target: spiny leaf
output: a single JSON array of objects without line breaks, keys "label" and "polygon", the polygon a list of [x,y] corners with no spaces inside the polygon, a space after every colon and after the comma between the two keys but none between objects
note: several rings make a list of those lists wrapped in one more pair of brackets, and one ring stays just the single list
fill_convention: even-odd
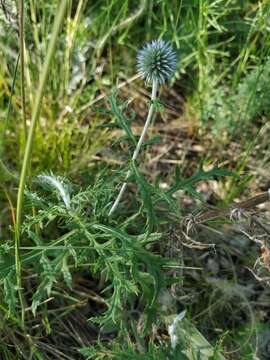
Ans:
[{"label": "spiny leaf", "polygon": [[126,118],[117,104],[116,96],[117,95],[113,94],[109,97],[109,101],[111,108],[111,110],[113,114],[116,118],[119,126],[123,129],[128,137],[136,147],[136,143],[137,144],[135,136],[134,136],[129,122]]},{"label": "spiny leaf", "polygon": [[138,184],[141,196],[143,208],[144,208],[147,214],[147,218],[148,230],[149,232],[153,230],[153,229],[156,224],[156,216],[153,205],[152,200],[152,192],[151,194],[152,187],[147,183],[139,172],[136,166],[134,161],[131,162],[131,167],[135,176],[137,183]]},{"label": "spiny leaf", "polygon": [[8,306],[9,310],[9,314],[15,314],[16,307],[17,301],[17,292],[15,276],[15,272],[11,271],[10,271],[6,277],[4,279],[3,284],[4,282],[4,287],[5,301]]},{"label": "spiny leaf", "polygon": [[215,177],[234,176],[234,174],[226,169],[215,167],[208,171],[205,171],[201,168],[197,173],[190,177],[186,179],[182,179],[179,174],[179,172],[177,172],[175,180],[175,184],[166,192],[169,196],[170,195],[174,193],[179,190],[188,190],[189,187],[193,185],[197,183],[197,182],[209,180],[213,179]]}]

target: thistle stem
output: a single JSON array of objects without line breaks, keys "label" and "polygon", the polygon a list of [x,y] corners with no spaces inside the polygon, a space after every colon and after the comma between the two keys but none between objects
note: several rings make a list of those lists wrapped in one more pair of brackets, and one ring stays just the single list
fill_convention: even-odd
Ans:
[{"label": "thistle stem", "polygon": [[31,123],[29,128],[24,156],[20,178],[20,180],[17,198],[16,220],[15,229],[15,255],[16,277],[18,292],[21,308],[21,317],[22,327],[24,327],[25,313],[25,303],[22,290],[21,270],[20,247],[20,231],[24,198],[24,190],[27,174],[29,170],[31,158],[32,148],[36,124],[39,120],[43,96],[49,72],[50,66],[55,50],[66,9],[68,4],[68,0],[61,0],[58,11],[56,15],[50,40],[44,64],[41,72],[39,86],[33,109]]},{"label": "thistle stem", "polygon": [[[144,141],[145,136],[151,122],[154,110],[154,100],[156,100],[158,87],[158,82],[155,80],[153,80],[152,86],[151,103],[146,121],[139,140],[136,146],[135,150],[133,154],[132,159],[134,161],[136,160],[139,154],[142,145]],[[109,216],[111,216],[118,206],[126,189],[127,185],[126,181],[122,184],[122,186],[118,195],[114,203],[109,212]],[[131,172],[129,169],[126,176],[126,180],[131,176]]]}]

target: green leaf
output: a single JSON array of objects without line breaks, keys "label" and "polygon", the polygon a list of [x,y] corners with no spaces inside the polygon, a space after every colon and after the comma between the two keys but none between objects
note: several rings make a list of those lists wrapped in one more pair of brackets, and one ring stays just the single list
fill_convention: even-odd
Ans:
[{"label": "green leaf", "polygon": [[32,298],[32,300],[31,309],[35,317],[36,313],[36,310],[43,300],[50,296],[51,290],[54,282],[56,282],[56,280],[54,276],[52,275],[47,275],[42,281],[39,285],[37,289]]},{"label": "green leaf", "polygon": [[142,201],[143,209],[145,209],[147,215],[147,219],[148,231],[151,232],[156,224],[157,222],[153,204],[152,201],[152,191],[153,187],[148,184],[144,179],[142,175],[139,172],[136,166],[134,161],[131,162],[131,167],[133,172],[135,176],[136,181],[138,185],[141,196]]},{"label": "green leaf", "polygon": [[114,92],[109,98],[109,103],[111,107],[111,110],[114,116],[115,116],[118,123],[119,127],[123,129],[128,137],[136,147],[137,142],[135,136],[134,136],[129,122],[126,118],[117,104],[116,96]]},{"label": "green leaf", "polygon": [[213,358],[217,360],[226,360],[222,354],[216,352],[216,350],[198,330],[188,319],[183,319],[178,321],[176,319],[171,326],[173,329],[174,337],[175,335],[174,341],[176,341],[176,345],[181,343],[181,346],[185,348],[184,352],[189,360],[208,360]]},{"label": "green leaf", "polygon": [[67,259],[65,256],[62,262],[61,272],[62,272],[64,279],[66,283],[69,288],[72,288],[72,277],[67,263]]},{"label": "green leaf", "polygon": [[15,277],[15,273],[12,271],[10,271],[3,281],[4,285],[4,287],[5,301],[8,306],[9,310],[9,314],[15,314],[17,301],[17,290]]},{"label": "green leaf", "polygon": [[182,179],[179,174],[179,172],[176,173],[175,180],[175,184],[168,190],[167,190],[166,194],[171,195],[177,191],[179,190],[192,191],[190,187],[201,181],[205,181],[210,180],[216,177],[233,176],[235,174],[231,172],[226,169],[215,167],[212,168],[212,169],[208,171],[203,171],[205,170],[201,169],[194,175],[186,179]]},{"label": "green leaf", "polygon": [[149,146],[157,143],[160,142],[161,138],[161,136],[157,135],[155,136],[151,139],[148,140],[143,143],[144,148],[145,146]]}]

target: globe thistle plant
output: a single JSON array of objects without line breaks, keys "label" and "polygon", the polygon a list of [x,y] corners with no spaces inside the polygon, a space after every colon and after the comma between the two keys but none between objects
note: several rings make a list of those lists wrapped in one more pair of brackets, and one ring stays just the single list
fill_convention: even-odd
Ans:
[{"label": "globe thistle plant", "polygon": [[[145,79],[146,83],[152,83],[151,103],[146,121],[142,132],[132,157],[133,161],[137,159],[148,128],[151,122],[154,110],[154,102],[157,97],[158,86],[163,84],[168,80],[169,80],[176,70],[177,60],[176,53],[170,44],[162,40],[153,40],[152,42],[148,43],[138,52],[137,59],[137,69],[142,78]],[[115,211],[124,193],[127,186],[127,182],[124,182],[118,195],[109,213],[109,217]],[[131,175],[131,171],[128,171],[126,179]]]}]

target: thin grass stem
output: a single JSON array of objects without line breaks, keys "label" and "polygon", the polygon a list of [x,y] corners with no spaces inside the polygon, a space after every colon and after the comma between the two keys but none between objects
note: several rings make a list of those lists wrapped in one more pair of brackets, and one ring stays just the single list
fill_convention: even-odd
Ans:
[{"label": "thin grass stem", "polygon": [[[3,131],[3,135],[1,136],[0,143],[0,157],[3,153],[5,136],[8,125],[11,109],[12,102],[12,98],[14,93],[16,78],[20,56],[18,55],[16,63],[12,82],[11,91],[9,99],[7,114],[5,120]],[[15,175],[6,167],[1,159],[0,160],[0,180],[3,181],[7,181],[16,179],[16,175]]]},{"label": "thin grass stem", "polygon": [[17,74],[20,56],[19,54],[18,54],[12,80],[11,90],[9,98],[7,113],[7,115],[6,115],[3,129],[3,133],[1,134],[0,145],[0,155],[2,155],[3,151],[5,135],[6,135],[6,131],[8,126],[11,110],[12,104],[12,100],[14,92]]},{"label": "thin grass stem", "polygon": [[24,327],[25,317],[25,304],[22,289],[21,269],[20,248],[20,231],[24,198],[24,189],[27,175],[29,170],[35,129],[36,124],[39,120],[43,96],[51,62],[54,55],[57,42],[68,3],[68,0],[61,0],[54,23],[52,32],[44,64],[40,76],[40,80],[36,98],[35,99],[32,115],[31,123],[29,128],[24,156],[20,178],[19,188],[17,198],[16,220],[15,229],[15,255],[16,275],[16,279],[21,308],[21,319],[22,327]]},{"label": "thin grass stem", "polygon": [[24,144],[26,144],[27,134],[26,113],[26,108],[25,87],[25,66],[24,45],[24,0],[19,0],[19,36],[20,58],[20,68],[21,72],[20,76],[21,90],[22,112],[23,121],[24,139]]},{"label": "thin grass stem", "polygon": [[13,174],[6,166],[2,161],[0,158],[0,180],[2,181],[6,181],[15,180],[17,179],[16,175]]}]

